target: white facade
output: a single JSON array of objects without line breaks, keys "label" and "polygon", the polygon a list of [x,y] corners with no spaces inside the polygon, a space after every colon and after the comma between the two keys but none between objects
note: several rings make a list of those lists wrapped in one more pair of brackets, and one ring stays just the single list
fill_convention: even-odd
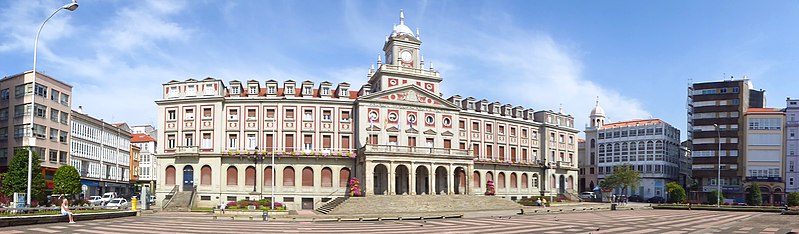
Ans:
[{"label": "white facade", "polygon": [[70,147],[71,156],[71,163],[79,172],[86,185],[90,187],[87,195],[100,195],[104,192],[112,191],[123,192],[128,192],[130,175],[130,132],[77,111],[72,112]]}]

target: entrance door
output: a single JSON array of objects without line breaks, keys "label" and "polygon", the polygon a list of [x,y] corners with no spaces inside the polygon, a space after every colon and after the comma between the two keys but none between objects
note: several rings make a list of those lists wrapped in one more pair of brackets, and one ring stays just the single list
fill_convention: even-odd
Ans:
[{"label": "entrance door", "polygon": [[314,209],[314,205],[313,198],[302,198],[302,209],[305,210],[312,210]]},{"label": "entrance door", "polygon": [[193,188],[194,182],[193,175],[194,175],[193,171],[193,167],[189,165],[188,165],[184,167],[183,172],[183,191],[191,191]]}]

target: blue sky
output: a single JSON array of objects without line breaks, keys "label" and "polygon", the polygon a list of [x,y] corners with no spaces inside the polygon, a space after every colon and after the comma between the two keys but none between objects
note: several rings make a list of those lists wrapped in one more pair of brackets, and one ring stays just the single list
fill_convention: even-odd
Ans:
[{"label": "blue sky", "polygon": [[[73,109],[81,105],[88,114],[114,122],[124,121],[133,124],[156,124],[156,107],[153,101],[160,98],[161,84],[174,79],[214,77],[226,80],[304,80],[340,82],[345,81],[358,86],[366,82],[366,72],[381,51],[384,40],[398,20],[399,9],[404,9],[408,26],[421,29],[422,51],[428,66],[431,62],[442,73],[444,98],[457,94],[544,110],[557,110],[562,103],[564,111],[575,116],[578,128],[582,129],[598,95],[611,122],[652,117],[661,118],[684,131],[687,82],[722,80],[725,76],[749,76],[757,89],[766,89],[770,107],[783,107],[787,96],[799,97],[799,39],[799,4],[788,1],[770,1],[768,5],[749,1],[379,1],[109,1],[81,0],[77,12],[59,12],[45,27],[40,42],[38,69],[73,85]],[[6,1],[0,15],[0,76],[10,75],[31,69],[34,32],[44,18],[68,0]]]}]

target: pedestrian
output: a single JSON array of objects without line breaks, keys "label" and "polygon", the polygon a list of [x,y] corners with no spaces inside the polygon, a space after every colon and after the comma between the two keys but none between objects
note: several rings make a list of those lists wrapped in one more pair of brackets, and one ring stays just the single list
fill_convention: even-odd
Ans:
[{"label": "pedestrian", "polygon": [[544,197],[542,200],[542,204],[543,206],[547,206],[547,201]]},{"label": "pedestrian", "polygon": [[538,198],[537,199],[536,203],[538,207],[541,207],[542,205],[542,201],[540,197]]},{"label": "pedestrian", "polygon": [[611,197],[611,203],[612,203],[616,202],[616,196],[614,193]]},{"label": "pedestrian", "polygon": [[227,205],[225,201],[223,201],[220,205],[220,209],[222,214],[226,213],[225,212],[226,205]]},{"label": "pedestrian", "polygon": [[75,223],[73,219],[73,214],[68,207],[68,199],[65,197],[64,197],[61,203],[61,207],[60,205],[62,215],[67,215],[69,218],[69,223],[73,224]]}]

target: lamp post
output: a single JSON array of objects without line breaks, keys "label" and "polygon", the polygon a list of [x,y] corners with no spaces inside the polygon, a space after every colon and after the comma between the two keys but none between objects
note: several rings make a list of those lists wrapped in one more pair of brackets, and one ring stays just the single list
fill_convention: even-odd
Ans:
[{"label": "lamp post", "polygon": [[[253,155],[253,157],[254,169],[257,170],[257,162],[258,164],[258,162],[263,160],[263,156],[259,154],[257,145],[254,149],[255,151]],[[252,193],[254,194],[257,193],[256,186],[257,188],[257,178],[254,178],[253,177],[254,182],[253,185],[253,189]],[[257,171],[254,173],[254,177],[257,175]]]},{"label": "lamp post", "polygon": [[[31,138],[35,137],[33,133],[34,131],[35,101],[36,91],[36,77],[37,75],[36,70],[37,54],[38,40],[41,32],[45,24],[57,13],[61,10],[64,9],[71,11],[77,10],[78,6],[76,0],[72,0],[72,2],[61,7],[56,10],[48,17],[43,21],[38,30],[36,35],[34,44],[33,65],[33,79],[31,84],[32,88],[31,105]],[[28,165],[27,182],[26,205],[30,208],[31,202],[32,169],[33,147],[31,143],[34,139],[29,139],[28,146]]]},{"label": "lamp post", "polygon": [[721,154],[721,145],[720,128],[718,124],[714,124],[714,126],[717,132],[718,138],[718,150],[717,157],[718,155],[717,174],[717,194],[716,192],[717,207],[720,207],[721,193],[722,193],[721,188],[720,172],[721,170],[720,164]]},{"label": "lamp post", "polygon": [[275,162],[275,151],[274,153],[276,138],[276,127],[277,120],[275,120],[273,128],[272,135],[273,140],[272,143],[272,147],[270,147],[271,159],[271,188],[271,196],[270,200],[271,204],[271,209],[269,210],[274,210],[275,208],[275,169],[276,171]]}]

